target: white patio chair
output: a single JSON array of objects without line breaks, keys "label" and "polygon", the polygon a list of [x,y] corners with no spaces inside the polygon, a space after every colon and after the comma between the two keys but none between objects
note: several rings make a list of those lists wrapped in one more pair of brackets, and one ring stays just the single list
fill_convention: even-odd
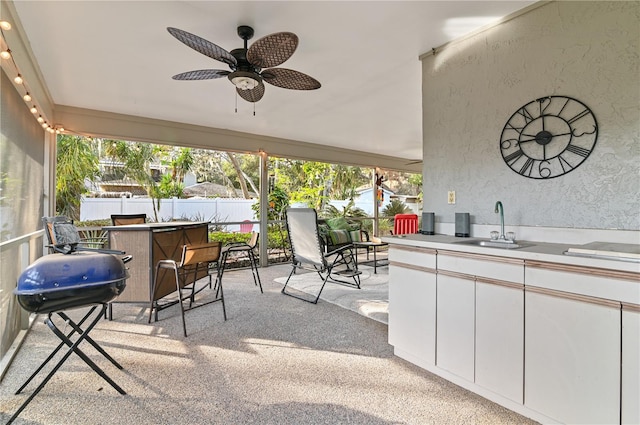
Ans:
[{"label": "white patio chair", "polygon": [[[318,230],[317,215],[315,209],[305,208],[288,208],[286,221],[292,252],[292,270],[281,292],[286,295],[316,304],[327,282],[329,281],[355,287],[360,289],[360,276],[354,254],[354,249],[352,245],[343,246],[330,252],[324,253]],[[292,275],[299,269],[316,271],[322,280],[322,284],[317,294],[311,298],[304,296],[302,292],[292,288],[295,292],[287,292],[288,285]],[[353,281],[344,280],[340,278],[348,278]]]}]

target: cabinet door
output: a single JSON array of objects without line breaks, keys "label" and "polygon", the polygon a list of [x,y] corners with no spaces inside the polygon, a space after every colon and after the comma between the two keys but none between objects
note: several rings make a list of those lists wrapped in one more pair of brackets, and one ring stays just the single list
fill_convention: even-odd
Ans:
[{"label": "cabinet door", "polygon": [[474,360],[475,306],[475,283],[472,278],[455,276],[439,272],[437,278],[437,351],[436,362],[437,366],[455,374],[471,382],[474,382]]},{"label": "cabinet door", "polygon": [[611,424],[620,422],[620,383],[621,313],[619,305],[593,302],[586,297],[569,299],[564,293],[526,288],[525,294],[525,406],[563,423]]},{"label": "cabinet door", "polygon": [[519,403],[523,403],[524,313],[524,287],[520,285],[513,285],[481,282],[476,281],[476,321],[475,382],[480,385],[494,392]]},{"label": "cabinet door", "polygon": [[625,305],[622,312],[622,402],[621,406],[622,416],[621,420],[622,424],[640,424],[640,316],[640,306],[635,306],[629,308]]},{"label": "cabinet door", "polygon": [[[389,342],[397,350],[410,355],[413,361],[417,360],[431,365],[435,364],[436,300],[436,277],[435,273],[399,265],[392,263],[389,269],[389,319],[388,334]],[[403,353],[398,353],[401,357]]]}]

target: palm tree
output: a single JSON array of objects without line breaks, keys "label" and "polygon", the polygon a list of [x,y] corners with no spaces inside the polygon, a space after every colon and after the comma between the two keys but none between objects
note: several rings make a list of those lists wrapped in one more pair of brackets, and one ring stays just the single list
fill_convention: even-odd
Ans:
[{"label": "palm tree", "polygon": [[395,217],[396,214],[400,214],[411,213],[412,211],[408,206],[401,201],[397,199],[393,199],[382,211],[382,215],[385,217]]},{"label": "palm tree", "polygon": [[154,212],[155,221],[158,222],[159,194],[156,182],[153,179],[150,169],[150,165],[154,158],[154,149],[152,145],[148,143],[130,142],[119,140],[106,140],[105,154],[110,157],[118,161],[122,162],[125,176],[135,181],[147,191],[152,200]]},{"label": "palm tree", "polygon": [[56,214],[65,215],[74,220],[79,220],[81,196],[89,191],[86,184],[87,180],[91,181],[99,175],[99,160],[93,145],[92,139],[80,136],[66,135],[59,135],[57,143],[56,184]]}]

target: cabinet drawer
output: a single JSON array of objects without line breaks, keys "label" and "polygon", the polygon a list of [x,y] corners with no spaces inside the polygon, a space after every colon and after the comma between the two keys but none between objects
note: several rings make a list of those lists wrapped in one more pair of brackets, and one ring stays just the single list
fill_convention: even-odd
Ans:
[{"label": "cabinet drawer", "polygon": [[445,270],[475,276],[483,277],[515,283],[524,284],[524,261],[521,260],[474,254],[445,251],[439,251],[437,259],[438,270]]},{"label": "cabinet drawer", "polygon": [[586,267],[533,261],[525,261],[525,285],[530,286],[536,286],[566,292],[607,299],[612,299],[635,304],[640,304],[640,273],[624,272]]},{"label": "cabinet drawer", "polygon": [[416,247],[392,246],[389,249],[389,262],[395,262],[418,266],[425,268],[432,269],[436,269],[436,250]]}]

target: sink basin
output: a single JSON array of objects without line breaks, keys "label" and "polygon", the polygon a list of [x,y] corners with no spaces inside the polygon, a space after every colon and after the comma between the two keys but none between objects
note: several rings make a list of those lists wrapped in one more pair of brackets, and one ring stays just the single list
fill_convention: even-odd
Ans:
[{"label": "sink basin", "polygon": [[475,246],[495,248],[502,249],[516,249],[533,246],[532,244],[526,244],[517,242],[511,243],[503,242],[499,242],[491,240],[485,240],[472,239],[468,240],[465,240],[454,243]]}]

